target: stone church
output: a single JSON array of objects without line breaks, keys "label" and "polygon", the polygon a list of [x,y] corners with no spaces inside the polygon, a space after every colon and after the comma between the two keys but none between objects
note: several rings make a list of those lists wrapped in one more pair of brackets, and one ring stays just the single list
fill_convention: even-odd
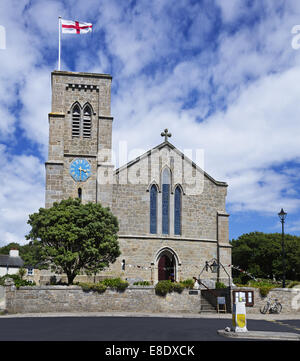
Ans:
[{"label": "stone church", "polygon": [[228,231],[228,215],[225,208],[227,189],[226,183],[215,180],[170,143],[170,134],[166,128],[157,138],[163,141],[154,148],[116,170],[112,162],[112,139],[111,88],[112,76],[105,74],[83,73],[60,71],[53,71],[51,75],[52,91],[52,108],[49,114],[49,145],[48,160],[45,164],[46,168],[46,207],[51,207],[53,202],[72,197],[79,197],[84,202],[99,202],[104,206],[108,206],[119,221],[119,240],[121,255],[116,262],[100,274],[131,279],[137,279],[149,281],[153,283],[166,279],[183,280],[201,275],[201,279],[212,280],[216,279],[216,274],[211,272],[211,268],[205,268],[206,262],[214,259],[228,269],[218,267],[218,279],[228,284],[228,271],[230,275],[231,253]]}]

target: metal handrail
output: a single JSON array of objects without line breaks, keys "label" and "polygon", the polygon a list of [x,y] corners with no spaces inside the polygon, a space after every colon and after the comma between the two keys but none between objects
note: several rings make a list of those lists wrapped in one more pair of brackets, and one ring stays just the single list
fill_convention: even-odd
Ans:
[{"label": "metal handrail", "polygon": [[216,294],[203,283],[199,280],[201,279],[199,279],[197,280],[199,284],[203,285],[213,296],[217,298],[219,296]]}]

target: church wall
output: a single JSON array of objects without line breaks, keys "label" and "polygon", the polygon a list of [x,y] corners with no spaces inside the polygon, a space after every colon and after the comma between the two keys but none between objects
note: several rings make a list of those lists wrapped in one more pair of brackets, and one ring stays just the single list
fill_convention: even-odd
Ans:
[{"label": "church wall", "polygon": [[[156,283],[158,278],[158,272],[157,265],[158,261],[157,257],[162,249],[166,248],[174,252],[178,259],[176,280],[178,281],[198,276],[204,266],[206,261],[216,256],[216,242],[214,241],[158,238],[152,237],[143,237],[139,238],[131,237],[120,237],[118,241],[120,245],[121,254],[114,264],[110,265],[109,269],[98,274],[113,275],[117,275],[123,278],[139,278],[151,282]],[[209,272],[204,272],[203,277],[204,279],[216,278],[216,276]],[[122,268],[122,260],[125,260],[125,272]]]},{"label": "church wall", "polygon": [[[216,240],[217,236],[216,232],[217,226],[217,213],[219,210],[224,211],[225,196],[224,187],[211,186],[209,179],[205,184],[203,193],[199,195],[182,195],[182,236],[192,238],[200,238],[199,237]],[[113,186],[113,195],[112,212],[119,218],[120,224],[120,234],[143,235],[150,235],[150,194],[146,185],[121,184]],[[161,192],[158,195],[158,235],[161,234]],[[170,221],[170,235],[174,235],[174,223]],[[170,194],[170,204],[173,205],[174,194]],[[170,208],[170,218],[173,216],[174,206]]]}]

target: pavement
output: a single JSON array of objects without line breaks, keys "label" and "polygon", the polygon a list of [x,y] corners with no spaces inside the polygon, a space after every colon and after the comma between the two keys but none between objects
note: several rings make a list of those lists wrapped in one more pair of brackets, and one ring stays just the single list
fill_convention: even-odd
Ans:
[{"label": "pavement", "polygon": [[287,332],[280,332],[258,331],[237,332],[222,330],[218,330],[217,333],[222,336],[227,337],[229,337],[237,339],[242,339],[267,340],[271,340],[292,341],[300,341],[300,334]]},{"label": "pavement", "polygon": [[[12,318],[43,317],[152,317],[175,318],[203,318],[232,319],[232,314],[230,313],[196,313],[165,313],[133,312],[53,312],[49,313],[28,313],[4,314],[0,315],[0,318]],[[300,313],[288,313],[286,314],[247,314],[247,319],[271,321],[290,320],[300,320]]]}]

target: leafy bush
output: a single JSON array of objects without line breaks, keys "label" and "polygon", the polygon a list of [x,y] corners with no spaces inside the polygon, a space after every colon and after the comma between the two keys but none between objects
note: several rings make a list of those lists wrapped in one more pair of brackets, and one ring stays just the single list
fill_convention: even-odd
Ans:
[{"label": "leafy bush", "polygon": [[80,286],[82,287],[83,291],[87,292],[92,291],[100,293],[106,292],[105,291],[107,287],[102,283],[79,283],[79,287]]},{"label": "leafy bush", "polygon": [[13,280],[15,285],[17,289],[18,288],[22,286],[34,286],[37,284],[33,281],[31,281],[23,280],[18,274],[14,274],[12,275],[6,275],[0,278],[0,285],[4,285],[5,283],[5,279],[9,278]]},{"label": "leafy bush", "polygon": [[278,287],[280,284],[279,282],[275,282],[269,279],[261,279],[257,281],[254,281],[252,280],[248,282],[248,286],[258,288],[262,297],[266,297],[271,289],[274,288]]},{"label": "leafy bush", "polygon": [[117,278],[113,279],[106,279],[101,281],[97,283],[78,283],[78,284],[85,292],[94,291],[100,293],[101,293],[105,292],[108,287],[119,291],[123,291],[128,287],[129,283],[120,279],[121,278]]},{"label": "leafy bush", "polygon": [[174,282],[169,281],[171,280],[164,280],[158,282],[155,287],[155,292],[157,295],[164,296],[168,293],[175,292],[181,293],[185,287],[185,286],[183,283],[179,282],[180,283]]},{"label": "leafy bush", "polygon": [[262,297],[266,297],[271,289],[275,287],[266,286],[262,286],[260,287],[259,288],[260,294]]},{"label": "leafy bush", "polygon": [[300,281],[292,281],[292,282],[288,284],[288,288],[292,288],[297,285],[300,285]]},{"label": "leafy bush", "polygon": [[216,282],[215,287],[217,289],[223,289],[228,287],[223,283],[221,282]]},{"label": "leafy bush", "polygon": [[145,281],[137,281],[139,282],[134,282],[133,285],[148,286],[152,285],[149,283],[151,282]]},{"label": "leafy bush", "polygon": [[155,292],[157,295],[164,296],[168,293],[172,292],[173,290],[173,285],[171,281],[169,280],[163,280],[158,282],[155,287]]},{"label": "leafy bush", "polygon": [[18,274],[19,275],[22,280],[23,278],[26,274],[26,269],[24,268],[20,268]]},{"label": "leafy bush", "polygon": [[129,285],[130,284],[126,281],[121,280],[123,279],[117,278],[113,278],[115,279],[106,279],[100,282],[101,283],[107,287],[109,287],[116,290],[120,291],[124,291]]},{"label": "leafy bush", "polygon": [[185,285],[181,283],[180,283],[173,283],[173,291],[175,292],[182,293],[183,289],[184,291]]},{"label": "leafy bush", "polygon": [[189,279],[179,282],[184,285],[184,287],[189,289],[193,289],[195,281],[192,279]]}]

